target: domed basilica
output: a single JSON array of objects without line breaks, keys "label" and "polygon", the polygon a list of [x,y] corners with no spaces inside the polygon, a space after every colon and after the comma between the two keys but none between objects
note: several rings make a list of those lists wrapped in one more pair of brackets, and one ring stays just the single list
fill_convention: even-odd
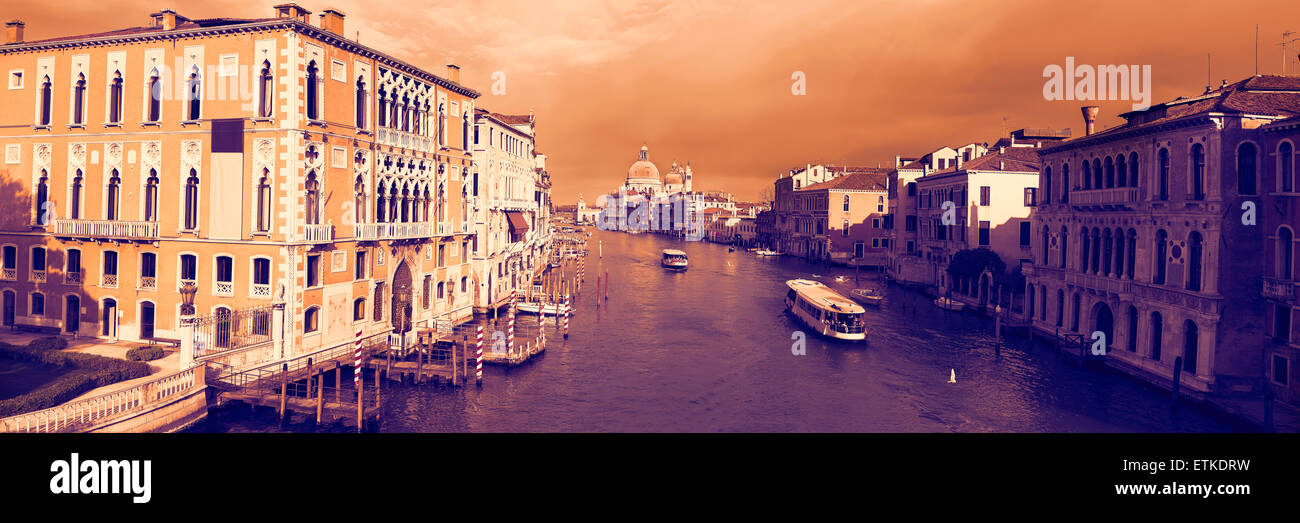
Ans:
[{"label": "domed basilica", "polygon": [[624,195],[639,194],[647,197],[662,196],[691,192],[693,172],[688,162],[684,168],[674,162],[668,173],[661,177],[659,170],[649,159],[648,147],[643,145],[635,162],[628,168],[626,180],[619,192]]}]

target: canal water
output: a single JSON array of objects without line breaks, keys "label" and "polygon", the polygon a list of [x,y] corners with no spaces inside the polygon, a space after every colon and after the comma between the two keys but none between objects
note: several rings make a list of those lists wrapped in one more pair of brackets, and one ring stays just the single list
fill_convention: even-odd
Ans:
[{"label": "canal water", "polygon": [[[913,295],[903,311],[904,290],[863,276],[862,285],[880,288],[887,298],[880,309],[866,308],[870,342],[864,345],[823,339],[808,331],[804,356],[792,354],[793,333],[806,330],[782,309],[787,279],[808,278],[832,284],[838,275],[852,282],[854,271],[790,258],[763,258],[718,244],[598,231],[588,240],[587,279],[570,326],[570,339],[551,336],[545,356],[513,369],[486,367],[483,388],[386,387],[381,432],[1221,432],[1233,428],[1186,407],[1172,414],[1168,393],[1144,386],[1124,376],[1063,361],[1058,352],[1041,343],[1031,348],[1023,338],[1012,337],[996,358],[991,320],[968,313],[948,313]],[[196,431],[276,431],[268,417],[228,419],[218,413]],[[690,269],[680,273],[664,271],[658,262],[662,248],[681,249],[689,254]],[[607,270],[611,279],[609,301],[596,308],[596,275]]]}]

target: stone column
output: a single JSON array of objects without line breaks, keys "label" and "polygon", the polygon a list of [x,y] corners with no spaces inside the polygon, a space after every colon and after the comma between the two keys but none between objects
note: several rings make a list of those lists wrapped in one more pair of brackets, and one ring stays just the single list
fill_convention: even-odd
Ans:
[{"label": "stone column", "polygon": [[182,313],[180,319],[181,334],[180,369],[186,369],[193,366],[195,358],[195,321],[194,308],[191,306],[187,308],[183,307]]},{"label": "stone column", "polygon": [[284,302],[280,302],[273,305],[271,332],[274,347],[278,349],[278,357],[282,360],[286,358],[286,352],[284,332],[285,320],[285,312],[286,308]]}]

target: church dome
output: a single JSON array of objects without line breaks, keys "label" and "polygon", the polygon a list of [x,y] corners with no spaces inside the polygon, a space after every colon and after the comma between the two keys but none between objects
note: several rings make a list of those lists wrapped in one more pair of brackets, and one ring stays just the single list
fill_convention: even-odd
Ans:
[{"label": "church dome", "polygon": [[648,147],[643,145],[639,154],[638,160],[631,165],[628,170],[628,180],[652,180],[657,182],[660,177],[659,171],[655,165],[648,160]]}]

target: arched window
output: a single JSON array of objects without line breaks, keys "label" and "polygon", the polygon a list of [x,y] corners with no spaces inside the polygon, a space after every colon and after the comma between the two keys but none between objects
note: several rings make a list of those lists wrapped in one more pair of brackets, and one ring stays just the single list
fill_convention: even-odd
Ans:
[{"label": "arched window", "polygon": [[306,117],[310,120],[319,120],[319,105],[318,66],[314,60],[308,63],[306,71]]},{"label": "arched window", "polygon": [[258,114],[260,117],[267,118],[271,117],[273,113],[274,86],[272,68],[268,60],[264,60],[259,77],[259,105]]},{"label": "arched window", "polygon": [[1125,271],[1124,265],[1126,260],[1125,255],[1126,241],[1123,229],[1116,228],[1114,232],[1112,239],[1114,246],[1113,252],[1114,256],[1113,270],[1111,274],[1118,278],[1123,278]]},{"label": "arched window", "polygon": [[[461,281],[461,285],[460,285],[462,293],[468,292],[468,277],[462,275]],[[465,253],[468,254],[468,251]]]},{"label": "arched window", "polygon": [[1281,226],[1278,230],[1275,251],[1275,276],[1282,280],[1288,281],[1293,279],[1294,257],[1294,235],[1292,230],[1286,226]]},{"label": "arched window", "polygon": [[69,217],[72,219],[80,219],[80,215],[82,195],[82,189],[84,185],[84,178],[81,169],[77,169],[71,185]]},{"label": "arched window", "polygon": [[46,203],[48,202],[49,188],[49,180],[47,171],[42,169],[37,185],[34,214],[36,223],[42,225],[46,225],[49,213],[46,212]]},{"label": "arched window", "polygon": [[1068,257],[1068,231],[1066,227],[1062,225],[1058,238],[1060,242],[1060,268],[1066,268]]},{"label": "arched window", "polygon": [[908,182],[907,187],[907,195],[912,197],[916,196],[917,190],[917,184],[914,182]]},{"label": "arched window", "polygon": [[1139,156],[1137,152],[1132,152],[1129,157],[1128,164],[1129,173],[1128,180],[1130,186],[1134,188],[1138,187],[1139,173]]},{"label": "arched window", "polygon": [[108,123],[121,123],[123,97],[123,79],[120,72],[115,72],[110,83],[109,92]]},{"label": "arched window", "polygon": [[107,189],[107,199],[105,203],[105,219],[110,220],[120,220],[120,190],[121,180],[117,169],[112,169],[110,173]]},{"label": "arched window", "polygon": [[366,299],[363,297],[354,300],[354,321],[360,321],[365,320],[366,308]]},{"label": "arched window", "polygon": [[84,124],[85,106],[85,100],[86,82],[84,74],[78,74],[78,79],[74,86],[73,103],[73,112],[72,119],[74,125],[80,125]]},{"label": "arched window", "polygon": [[462,148],[468,151],[469,147],[469,126],[470,116],[468,112],[465,112],[462,117]]},{"label": "arched window", "polygon": [[1100,159],[1093,159],[1091,165],[1093,178],[1092,189],[1101,189],[1105,187],[1104,182],[1104,172]]},{"label": "arched window", "polygon": [[1026,316],[1031,319],[1034,318],[1035,296],[1035,287],[1031,284],[1026,286]]},{"label": "arched window", "polygon": [[1050,204],[1052,197],[1052,184],[1053,176],[1051,166],[1044,167],[1043,176],[1043,195],[1041,203],[1044,204]]},{"label": "arched window", "polygon": [[1163,338],[1163,319],[1161,313],[1153,311],[1150,316],[1150,358],[1157,361],[1161,361],[1161,353]]},{"label": "arched window", "polygon": [[378,91],[377,125],[380,127],[386,127],[389,125],[388,118],[388,100],[386,91],[382,86]]},{"label": "arched window", "polygon": [[261,232],[266,232],[270,230],[271,220],[271,210],[273,206],[269,169],[264,168],[258,183],[257,202],[257,230]]},{"label": "arched window", "polygon": [[307,309],[304,313],[303,332],[308,333],[316,332],[319,328],[319,307],[314,306]]},{"label": "arched window", "polygon": [[1110,229],[1105,229],[1099,234],[1100,244],[1098,249],[1100,258],[1096,268],[1100,274],[1104,276],[1112,274],[1113,247],[1112,234]]},{"label": "arched window", "polygon": [[1185,289],[1193,291],[1200,291],[1202,287],[1203,245],[1203,239],[1201,233],[1197,231],[1193,231],[1189,236],[1188,247],[1188,273]]},{"label": "arched window", "polygon": [[1040,238],[1041,244],[1041,252],[1040,265],[1047,266],[1050,264],[1049,248],[1050,238],[1050,230],[1048,226],[1044,224]]},{"label": "arched window", "polygon": [[1128,257],[1126,277],[1131,280],[1134,279],[1137,245],[1137,233],[1135,229],[1130,228],[1127,233],[1127,239],[1128,243],[1127,252]]},{"label": "arched window", "polygon": [[1281,192],[1293,192],[1295,187],[1294,180],[1294,153],[1292,144],[1289,142],[1282,142],[1278,148],[1278,175]]},{"label": "arched window", "polygon": [[1183,370],[1193,376],[1197,374],[1197,366],[1199,342],[1199,330],[1197,324],[1191,320],[1186,320],[1184,324],[1184,340],[1183,363]]},{"label": "arched window", "polygon": [[160,121],[160,113],[163,84],[159,73],[156,69],[151,72],[149,83],[149,89],[148,110],[147,117],[149,122],[156,122]]},{"label": "arched window", "polygon": [[1081,240],[1080,247],[1080,253],[1079,272],[1089,272],[1090,262],[1090,251],[1093,247],[1091,241],[1091,232],[1086,227],[1080,231]]},{"label": "arched window", "polygon": [[224,307],[217,307],[215,314],[217,320],[214,335],[214,345],[219,348],[230,348],[233,346],[232,333],[232,318],[231,309]]},{"label": "arched window", "polygon": [[157,175],[157,171],[151,168],[149,171],[149,178],[146,180],[144,210],[144,221],[157,221],[158,217],[158,193],[160,180]]},{"label": "arched window", "polygon": [[367,125],[366,119],[367,107],[367,101],[366,86],[364,78],[359,77],[356,84],[356,99],[355,103],[356,107],[356,128],[361,129],[365,129]]},{"label": "arched window", "polygon": [[1157,189],[1155,192],[1158,200],[1169,200],[1169,194],[1170,160],[1168,149],[1159,149],[1158,158]]},{"label": "arched window", "polygon": [[392,186],[389,193],[389,221],[393,223],[401,222],[399,213],[400,199],[399,197],[397,183],[395,182]]},{"label": "arched window", "polygon": [[1081,314],[1080,310],[1081,306],[1081,295],[1077,292],[1072,296],[1071,309],[1072,307],[1071,316],[1071,331],[1080,332],[1080,320]]},{"label": "arched window", "polygon": [[305,193],[305,216],[307,224],[320,224],[319,196],[319,182],[318,182],[316,173],[313,169],[308,175],[304,185]]},{"label": "arched window", "polygon": [[411,196],[409,187],[404,185],[402,189],[400,201],[401,201],[400,216],[401,216],[400,221],[404,223],[409,223],[411,220]]},{"label": "arched window", "polygon": [[354,223],[366,223],[365,209],[368,208],[364,181],[360,175],[355,179],[354,186],[354,206],[355,210]]},{"label": "arched window", "polygon": [[1155,284],[1165,284],[1166,280],[1166,260],[1168,244],[1167,233],[1162,229],[1156,232],[1154,260],[1155,265],[1153,271],[1152,282]]},{"label": "arched window", "polygon": [[1070,173],[1069,171],[1070,167],[1068,163],[1062,165],[1062,172],[1061,195],[1060,201],[1063,203],[1069,203],[1069,194],[1071,190],[1070,181]]},{"label": "arched window", "polygon": [[1196,200],[1205,200],[1205,188],[1206,160],[1205,158],[1204,146],[1198,143],[1192,146],[1191,151],[1191,185],[1192,183],[1191,199]]},{"label": "arched window", "polygon": [[41,85],[40,114],[39,125],[50,126],[52,109],[52,83],[50,78],[46,75]]},{"label": "arched window", "polygon": [[850,202],[850,198],[848,194],[844,194],[842,200],[842,210],[846,212],[849,211]]},{"label": "arched window", "polygon": [[1082,185],[1084,190],[1091,189],[1092,180],[1090,163],[1086,160],[1081,163],[1082,179]]},{"label": "arched window", "polygon": [[439,281],[437,287],[437,299],[442,300],[445,296],[445,282]]},{"label": "arched window", "polygon": [[1115,177],[1115,166],[1111,157],[1107,156],[1104,161],[1104,188],[1108,189],[1115,187],[1116,178]]},{"label": "arched window", "polygon": [[1257,172],[1258,158],[1256,145],[1250,142],[1244,142],[1237,148],[1237,191],[1239,195],[1257,195]]},{"label": "arched window", "polygon": [[1115,187],[1128,187],[1127,173],[1128,169],[1125,157],[1122,153],[1115,157]]},{"label": "arched window", "polygon": [[200,71],[196,65],[190,75],[188,81],[188,106],[187,119],[192,121],[201,119],[201,109],[202,89]]},{"label": "arched window", "polygon": [[183,225],[185,230],[194,230],[198,228],[199,183],[198,173],[195,169],[191,169],[187,179],[185,188]]},{"label": "arched window", "polygon": [[1057,327],[1063,327],[1064,309],[1065,304],[1064,299],[1064,291],[1058,289],[1056,303],[1056,319],[1055,323]]},{"label": "arched window", "polygon": [[375,209],[376,223],[383,223],[387,222],[387,218],[385,196],[385,184],[380,182],[376,191],[376,200]]},{"label": "arched window", "polygon": [[400,110],[395,107],[395,114],[394,121],[400,121],[400,129],[404,132],[410,132],[411,112],[410,99],[408,95],[403,95]]}]

